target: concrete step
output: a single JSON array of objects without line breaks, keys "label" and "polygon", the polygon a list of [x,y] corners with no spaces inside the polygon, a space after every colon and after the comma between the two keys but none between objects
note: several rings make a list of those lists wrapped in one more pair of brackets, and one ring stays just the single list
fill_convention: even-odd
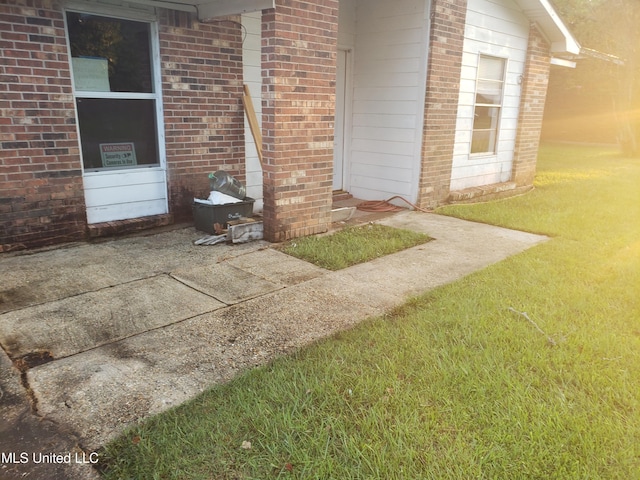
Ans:
[{"label": "concrete step", "polygon": [[353,197],[350,193],[343,190],[337,190],[333,192],[333,202],[341,201],[346,200],[353,198]]}]

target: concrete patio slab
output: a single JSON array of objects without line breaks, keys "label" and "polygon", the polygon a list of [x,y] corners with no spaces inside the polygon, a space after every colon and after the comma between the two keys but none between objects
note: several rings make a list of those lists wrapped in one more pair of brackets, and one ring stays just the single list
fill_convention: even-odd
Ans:
[{"label": "concrete patio slab", "polygon": [[16,359],[35,352],[46,352],[51,358],[56,359],[72,355],[137,334],[177,322],[224,306],[224,304],[185,285],[166,275],[159,275],[148,279],[138,280],[107,288],[5,313],[0,320],[0,343],[11,358]]},{"label": "concrete patio slab", "polygon": [[64,298],[162,274],[167,274],[183,266],[210,265],[265,248],[269,243],[260,241],[236,245],[221,245],[210,247],[195,246],[193,242],[204,235],[191,228],[182,228],[157,234],[134,236],[101,243],[81,244],[23,255],[3,256],[0,266],[3,280],[0,290],[0,313]]},{"label": "concrete patio slab", "polygon": [[271,282],[284,286],[289,286],[298,284],[323,275],[328,272],[324,269],[313,265],[307,262],[302,262],[273,248],[269,248],[256,252],[249,256],[238,256],[228,260],[227,263],[248,272],[266,279]]},{"label": "concrete patio slab", "polygon": [[226,263],[188,268],[181,268],[171,273],[172,277],[197,291],[202,292],[228,305],[248,300],[257,296],[263,295],[281,288],[278,284],[272,282]]}]

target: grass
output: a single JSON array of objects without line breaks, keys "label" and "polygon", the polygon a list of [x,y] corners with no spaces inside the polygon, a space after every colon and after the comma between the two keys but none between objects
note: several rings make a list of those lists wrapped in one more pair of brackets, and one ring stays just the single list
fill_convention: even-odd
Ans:
[{"label": "grass", "polygon": [[[550,235],[552,240],[444,287],[426,293],[388,315],[245,374],[228,384],[217,387],[184,405],[146,421],[106,447],[103,459],[108,467],[106,478],[131,479],[489,479],[640,479],[640,171],[639,161],[621,158],[609,151],[555,146],[542,149],[535,191],[517,198],[484,204],[446,207],[441,213]],[[555,342],[555,347],[522,316],[508,309],[526,312]],[[243,442],[251,442],[251,448],[241,448]]]},{"label": "grass", "polygon": [[329,235],[311,236],[288,242],[280,248],[285,253],[330,270],[338,270],[425,243],[431,239],[427,235],[411,231],[371,223],[363,226],[345,228]]}]

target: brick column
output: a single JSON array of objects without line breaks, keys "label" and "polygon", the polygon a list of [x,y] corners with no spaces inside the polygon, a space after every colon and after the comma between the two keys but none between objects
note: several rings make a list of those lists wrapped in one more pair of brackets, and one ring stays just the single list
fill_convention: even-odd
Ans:
[{"label": "brick column", "polygon": [[512,179],[519,187],[532,185],[535,176],[537,156],[542,126],[543,116],[550,70],[549,45],[535,26],[533,24],[530,29],[526,62],[522,85],[519,118],[512,173]]},{"label": "brick column", "polygon": [[429,35],[430,50],[428,64],[422,147],[422,165],[420,179],[418,205],[423,208],[432,208],[446,201],[449,193],[459,94],[461,68],[467,5],[467,0],[434,0],[431,5],[431,25]]},{"label": "brick column", "polygon": [[263,99],[264,226],[266,239],[275,242],[327,231],[331,221],[336,62],[338,14],[338,0],[276,0],[276,9],[263,11],[262,40]]}]

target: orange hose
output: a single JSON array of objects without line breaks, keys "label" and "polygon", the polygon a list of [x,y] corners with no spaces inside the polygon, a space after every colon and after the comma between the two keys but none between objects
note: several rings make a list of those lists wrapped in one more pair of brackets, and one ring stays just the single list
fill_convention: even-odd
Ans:
[{"label": "orange hose", "polygon": [[386,200],[378,201],[364,201],[358,204],[357,207],[358,210],[370,212],[396,212],[401,210],[404,208],[391,204],[391,200],[398,199],[403,201],[412,207],[416,210],[426,213],[431,213],[429,210],[423,209],[412,203],[400,196],[395,196]]}]

